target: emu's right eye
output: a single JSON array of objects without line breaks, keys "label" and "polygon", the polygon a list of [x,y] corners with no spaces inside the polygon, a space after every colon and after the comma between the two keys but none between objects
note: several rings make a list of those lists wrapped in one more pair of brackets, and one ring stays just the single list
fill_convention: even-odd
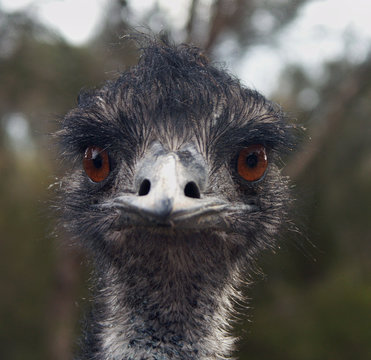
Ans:
[{"label": "emu's right eye", "polygon": [[108,152],[99,147],[95,146],[89,146],[85,151],[83,162],[83,166],[86,173],[90,179],[94,182],[100,182],[107,178],[110,172],[110,164],[109,159]]}]

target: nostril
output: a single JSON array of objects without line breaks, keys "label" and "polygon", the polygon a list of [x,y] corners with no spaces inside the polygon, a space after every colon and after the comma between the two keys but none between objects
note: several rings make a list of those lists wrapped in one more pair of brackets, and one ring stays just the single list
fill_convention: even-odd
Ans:
[{"label": "nostril", "polygon": [[185,187],[184,190],[184,192],[185,196],[193,198],[200,198],[200,192],[198,186],[193,182],[188,182]]},{"label": "nostril", "polygon": [[142,182],[139,190],[138,193],[139,196],[143,196],[147,195],[150,191],[151,185],[150,181],[148,179],[144,179],[143,182]]}]

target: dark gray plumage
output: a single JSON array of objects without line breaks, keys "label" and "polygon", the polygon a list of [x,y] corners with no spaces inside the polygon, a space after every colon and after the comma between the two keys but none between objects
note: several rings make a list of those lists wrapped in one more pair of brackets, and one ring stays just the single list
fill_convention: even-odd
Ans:
[{"label": "dark gray plumage", "polygon": [[[233,299],[240,297],[239,289],[258,252],[275,246],[275,237],[286,216],[289,199],[287,179],[280,174],[280,155],[291,148],[291,129],[279,107],[268,101],[257,92],[245,88],[234,78],[211,64],[198,48],[186,45],[174,46],[165,41],[143,38],[139,63],[115,80],[107,83],[100,89],[79,95],[79,106],[67,114],[57,135],[70,170],[63,180],[60,203],[66,228],[90,250],[95,261],[96,277],[95,303],[83,340],[82,359],[223,359],[230,355],[234,340],[228,334],[230,314],[233,310]],[[245,180],[241,167],[249,173],[260,171],[257,178]]]}]

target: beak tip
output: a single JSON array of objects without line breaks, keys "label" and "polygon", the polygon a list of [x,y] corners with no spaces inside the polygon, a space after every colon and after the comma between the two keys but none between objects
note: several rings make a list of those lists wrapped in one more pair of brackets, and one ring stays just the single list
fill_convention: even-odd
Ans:
[{"label": "beak tip", "polygon": [[169,217],[173,210],[174,199],[170,198],[163,198],[165,199],[161,199],[158,203],[158,206],[156,210],[156,212],[157,216],[163,219],[167,219]]}]

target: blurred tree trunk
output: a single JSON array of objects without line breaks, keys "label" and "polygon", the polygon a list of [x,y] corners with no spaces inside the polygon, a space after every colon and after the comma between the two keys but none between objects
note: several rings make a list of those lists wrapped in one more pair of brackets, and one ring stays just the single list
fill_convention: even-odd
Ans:
[{"label": "blurred tree trunk", "polygon": [[73,356],[73,349],[76,343],[76,334],[75,329],[79,311],[77,304],[78,298],[82,284],[82,252],[75,247],[71,248],[67,248],[65,244],[59,244],[57,249],[54,286],[51,299],[47,322],[48,334],[48,358],[54,360],[72,360]]},{"label": "blurred tree trunk", "polygon": [[192,1],[188,17],[188,20],[186,26],[186,31],[187,35],[186,42],[189,43],[191,42],[194,36],[194,29],[196,14],[197,7],[199,2],[198,0],[192,0]]},{"label": "blurred tree trunk", "polygon": [[212,9],[209,33],[204,45],[205,50],[209,52],[215,45],[217,40],[221,33],[225,32],[230,28],[238,24],[244,19],[244,15],[250,8],[250,0],[215,0],[212,6]]},{"label": "blurred tree trunk", "polygon": [[310,128],[308,135],[310,140],[304,143],[300,151],[298,151],[285,168],[285,173],[293,179],[297,179],[310,167],[312,163],[320,153],[326,141],[330,139],[332,134],[337,126],[347,118],[348,110],[352,108],[356,100],[363,94],[365,90],[369,88],[369,83],[365,79],[371,79],[371,55],[367,60],[357,67],[342,80],[338,86],[333,88],[329,97],[324,98],[318,108],[313,114],[312,118],[309,122],[315,125]]}]

